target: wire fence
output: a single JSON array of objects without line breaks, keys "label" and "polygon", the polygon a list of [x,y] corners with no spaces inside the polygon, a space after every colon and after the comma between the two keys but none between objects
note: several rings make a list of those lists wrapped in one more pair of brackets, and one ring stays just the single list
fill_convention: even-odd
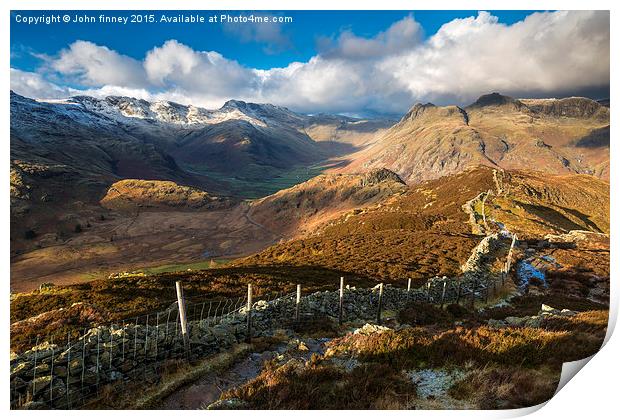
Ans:
[{"label": "wire fence", "polygon": [[465,275],[455,278],[435,277],[419,288],[400,288],[382,284],[370,289],[345,286],[342,278],[340,288],[302,295],[300,285],[297,292],[268,295],[253,303],[249,312],[247,296],[233,299],[187,303],[186,312],[188,330],[186,343],[183,336],[179,306],[176,301],[163,311],[145,314],[108,325],[86,329],[78,336],[36,338],[33,348],[20,354],[11,361],[11,408],[44,408],[67,409],[81,408],[102,395],[102,390],[111,389],[116,392],[129,383],[156,380],[162,368],[174,361],[188,363],[223,350],[238,342],[271,332],[276,328],[298,328],[318,323],[321,328],[325,319],[341,323],[364,320],[382,322],[382,315],[387,311],[398,311],[418,301],[443,306],[451,303],[474,305],[476,301],[486,301],[507,278],[503,270],[499,275],[491,276]]}]

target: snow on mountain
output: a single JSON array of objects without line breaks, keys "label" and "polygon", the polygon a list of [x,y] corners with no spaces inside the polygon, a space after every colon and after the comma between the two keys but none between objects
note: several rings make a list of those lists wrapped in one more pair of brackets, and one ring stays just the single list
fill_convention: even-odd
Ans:
[{"label": "snow on mountain", "polygon": [[86,96],[77,96],[63,100],[48,100],[40,99],[36,102],[53,104],[59,107],[82,107],[86,110],[96,113],[121,123],[138,123],[141,119],[143,122],[169,124],[181,126],[203,126],[216,124],[231,120],[245,121],[257,127],[286,124],[301,125],[309,117],[297,114],[285,108],[267,104],[255,104],[232,100],[226,102],[222,108],[215,110],[210,110],[190,105],[184,105],[167,101],[160,101],[150,102],[145,100],[118,96],[109,96],[102,99]]}]

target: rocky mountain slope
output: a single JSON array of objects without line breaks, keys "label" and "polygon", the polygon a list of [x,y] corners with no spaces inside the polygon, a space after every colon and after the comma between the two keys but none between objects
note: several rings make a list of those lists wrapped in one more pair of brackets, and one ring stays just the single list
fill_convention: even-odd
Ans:
[{"label": "rocky mountain slope", "polygon": [[277,244],[257,254],[236,262],[241,266],[268,265],[279,264],[287,266],[319,266],[361,276],[388,280],[411,277],[415,281],[429,278],[435,275],[455,275],[482,237],[473,233],[470,223],[483,224],[481,202],[474,206],[476,214],[473,220],[463,207],[481,193],[491,191],[485,207],[488,230],[498,232],[505,229],[518,233],[521,239],[535,241],[544,239],[545,235],[566,233],[575,230],[609,233],[609,183],[588,175],[552,175],[529,171],[501,171],[486,167],[476,167],[435,180],[426,181],[411,187],[404,193],[391,195],[377,204],[348,212],[321,226],[316,226],[310,236]]},{"label": "rocky mountain slope", "polygon": [[[113,183],[125,179],[170,181],[182,186],[195,187],[217,196],[255,197],[263,196],[303,181],[319,173],[320,169],[307,169],[314,164],[349,153],[357,147],[351,139],[356,130],[363,131],[368,137],[390,123],[371,123],[351,118],[334,116],[308,116],[269,104],[254,104],[231,100],[218,110],[211,110],[164,101],[152,102],[125,97],[108,97],[103,99],[81,96],[64,100],[42,101],[26,98],[11,92],[11,187],[12,239],[16,249],[28,246],[25,236],[51,234],[63,236],[71,235],[76,225],[102,211],[98,204]],[[327,142],[314,132],[324,132],[322,126],[331,127],[334,121],[340,121],[339,130],[346,136],[336,136]],[[315,141],[306,131],[306,126],[320,141]]]},{"label": "rocky mountain slope", "polygon": [[383,167],[393,170],[409,183],[416,182],[458,172],[471,165],[481,164],[506,169],[535,169],[555,174],[564,173],[581,173],[594,175],[605,179],[609,178],[609,109],[598,102],[585,98],[543,99],[516,99],[494,93],[480,97],[475,103],[463,108],[456,106],[436,106],[430,103],[414,105],[401,121],[376,140],[374,145],[354,155],[352,163],[344,169],[351,171]]},{"label": "rocky mountain slope", "polygon": [[323,224],[345,212],[379,203],[391,196],[402,193],[407,189],[405,183],[394,173],[385,169],[381,169],[362,174],[324,174],[290,188],[253,202],[248,215],[253,220],[285,237],[297,237],[304,236],[311,232],[318,226]]}]

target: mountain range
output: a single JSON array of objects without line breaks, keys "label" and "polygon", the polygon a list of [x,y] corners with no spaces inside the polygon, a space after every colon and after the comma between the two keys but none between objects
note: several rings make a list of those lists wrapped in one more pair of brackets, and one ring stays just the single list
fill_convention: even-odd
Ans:
[{"label": "mountain range", "polygon": [[401,120],[376,140],[373,145],[353,155],[352,162],[343,170],[354,171],[385,167],[398,173],[405,181],[412,183],[458,172],[473,164],[479,164],[506,169],[535,169],[551,173],[585,173],[609,180],[609,108],[596,101],[586,98],[542,99],[516,99],[495,93],[479,97],[477,101],[466,107],[450,106],[436,106],[431,103],[414,105]]},{"label": "mountain range", "polygon": [[[76,269],[75,256],[93,255],[93,265],[104,270],[118,269],[124,260],[134,265],[165,261],[172,253],[177,260],[197,260],[209,256],[244,256],[280,241],[309,236],[344,214],[391,200],[424,181],[445,177],[480,165],[503,170],[535,170],[556,175],[582,174],[609,180],[609,104],[582,98],[546,99],[516,99],[493,92],[464,107],[415,104],[399,121],[354,118],[338,115],[304,115],[279,106],[230,100],[216,111],[164,101],[151,102],[125,97],[94,98],[82,96],[61,100],[35,100],[11,92],[11,247],[14,284],[32,270],[34,260],[51,262],[43,277]],[[149,247],[149,253],[135,248],[136,240]]]}]

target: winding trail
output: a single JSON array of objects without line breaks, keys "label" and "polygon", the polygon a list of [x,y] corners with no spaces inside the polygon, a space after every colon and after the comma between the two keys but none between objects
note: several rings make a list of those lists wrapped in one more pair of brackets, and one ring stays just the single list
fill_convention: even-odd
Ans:
[{"label": "winding trail", "polygon": [[[307,350],[300,351],[285,343],[281,343],[266,351],[251,353],[235,363],[223,372],[210,372],[195,382],[174,392],[162,400],[155,409],[205,409],[211,404],[219,400],[223,392],[240,386],[256,377],[261,373],[264,363],[274,358],[295,359],[309,361],[313,354],[323,354],[325,339],[303,339]],[[292,338],[289,342],[294,342],[295,338]]]}]

